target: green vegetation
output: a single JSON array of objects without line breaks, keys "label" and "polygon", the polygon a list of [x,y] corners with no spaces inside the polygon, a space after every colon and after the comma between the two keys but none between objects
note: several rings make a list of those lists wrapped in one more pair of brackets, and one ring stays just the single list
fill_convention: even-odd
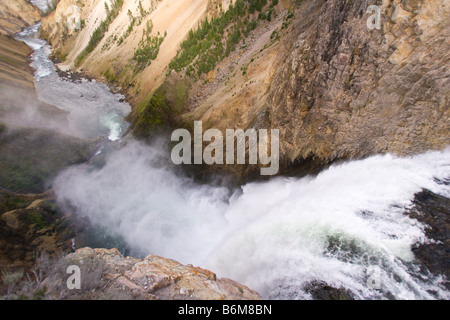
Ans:
[{"label": "green vegetation", "polygon": [[286,29],[287,29],[290,23],[290,19],[293,18],[294,14],[289,10],[286,16],[284,17],[283,22],[281,29],[281,30]]},{"label": "green vegetation", "polygon": [[[246,45],[245,40],[258,25],[264,21],[270,21],[274,16],[278,0],[272,0],[270,4],[268,0],[236,0],[226,12],[221,11],[218,17],[201,21],[196,30],[190,30],[186,38],[181,44],[176,56],[169,64],[169,70],[174,70],[178,72],[184,71],[187,76],[197,81],[202,75],[207,74],[215,68],[218,63],[231,54],[241,42],[243,49]],[[155,128],[180,121],[177,117],[183,110],[187,98],[191,80],[183,79],[175,83],[175,91],[173,84],[167,89],[164,84],[150,97],[145,98],[136,108],[130,119],[132,121],[133,133],[138,137],[147,137]],[[158,35],[156,36],[144,36],[142,41],[133,58],[137,63],[138,69],[146,66],[157,56],[160,45],[163,39]],[[243,75],[247,74],[247,66],[241,70]],[[147,26],[150,31],[146,33],[151,34],[151,27]]]},{"label": "green vegetation", "polygon": [[138,7],[140,15],[139,22],[138,20],[138,25],[140,25],[142,21],[142,19],[146,17],[147,15],[151,13],[153,9],[153,4],[150,9],[151,10],[144,10],[142,4],[140,0],[139,0]]},{"label": "green vegetation", "polygon": [[137,116],[137,120],[135,126],[134,134],[139,137],[146,137],[151,130],[156,127],[163,125],[166,119],[164,119],[164,115],[168,108],[168,106],[165,99],[165,95],[158,89],[152,96],[149,101],[144,101],[139,105],[137,107],[138,112]]},{"label": "green vegetation", "polygon": [[274,30],[271,35],[270,38],[272,40],[274,40],[275,38],[275,40],[280,38],[280,36],[277,30]]},{"label": "green vegetation", "polygon": [[78,139],[56,134],[50,131],[27,128],[28,129],[8,128],[8,134],[0,134],[0,188],[15,192],[38,193],[45,191],[47,182],[53,178],[55,174],[67,166],[83,162],[91,155],[94,147],[83,141]]},{"label": "green vegetation", "polygon": [[69,35],[69,30],[67,24],[67,22],[63,23],[63,28],[61,41],[62,41],[64,44],[67,39],[68,39]]},{"label": "green vegetation", "polygon": [[136,22],[136,18],[134,17],[133,16],[130,10],[128,10],[128,15],[130,19],[130,23],[127,29],[124,33],[119,39],[117,43],[118,46],[120,46],[123,42],[131,33],[133,29]]},{"label": "green vegetation", "polygon": [[119,39],[117,43],[119,47],[123,42],[131,33],[132,32],[135,25],[139,26],[142,22],[142,21],[151,11],[144,10],[141,1],[139,1],[138,5],[139,13],[139,17],[135,18],[130,10],[128,10],[128,14],[130,21],[130,23],[127,29],[124,33]]},{"label": "green vegetation", "polygon": [[104,73],[104,75],[108,82],[113,83],[117,81],[117,79],[114,73],[110,71],[109,67]]},{"label": "green vegetation", "polygon": [[179,121],[177,117],[179,115],[184,111],[185,104],[188,97],[188,93],[191,87],[191,81],[186,78],[176,82],[176,84],[170,83],[165,83],[158,87],[152,95],[147,95],[134,109],[129,119],[132,123],[133,131],[134,135],[139,138],[146,138],[156,130],[162,129],[166,126],[173,125]]},{"label": "green vegetation", "polygon": [[247,2],[249,3],[249,5],[248,12],[252,14],[256,12],[255,11],[261,12],[263,7],[267,4],[267,0],[251,0]]},{"label": "green vegetation", "polygon": [[97,47],[98,43],[102,40],[110,25],[118,15],[123,5],[123,0],[113,0],[112,4],[112,8],[109,8],[105,1],[105,8],[107,12],[107,16],[105,20],[101,22],[99,28],[95,29],[92,35],[88,44],[84,49],[78,56],[75,61],[75,65],[79,66],[86,57]]},{"label": "green vegetation", "polygon": [[0,215],[6,212],[18,209],[23,209],[27,207],[31,204],[33,200],[19,196],[12,192],[9,192],[0,188]]},{"label": "green vegetation", "polygon": [[136,70],[141,70],[148,66],[151,62],[157,58],[159,51],[161,45],[167,35],[166,31],[162,37],[158,31],[157,35],[151,35],[153,25],[151,21],[149,21],[145,30],[144,30],[142,38],[136,50],[132,59],[136,62]]},{"label": "green vegetation", "polygon": [[146,15],[146,11],[144,11],[141,1],[139,0],[138,6],[141,16],[145,16]]},{"label": "green vegetation", "polygon": [[177,110],[181,111],[185,102],[186,97],[189,87],[186,81],[179,81],[176,86],[176,93],[174,105],[175,110]]},{"label": "green vegetation", "polygon": [[198,27],[195,31],[190,30],[187,39],[182,42],[180,49],[176,56],[169,65],[169,69],[179,71],[184,70],[188,76],[196,78],[213,70],[217,63],[221,61],[231,53],[239,42],[249,36],[250,32],[257,28],[258,20],[271,20],[274,8],[278,1],[273,0],[266,13],[264,9],[267,4],[267,0],[252,0],[244,2],[243,0],[237,0],[234,5],[232,4],[226,12],[221,12],[220,16],[211,20],[205,19]]},{"label": "green vegetation", "polygon": [[38,229],[36,230],[41,230],[51,225],[51,220],[49,216],[47,216],[45,211],[43,210],[22,210],[18,215],[18,217],[19,221],[27,225],[33,225]]}]

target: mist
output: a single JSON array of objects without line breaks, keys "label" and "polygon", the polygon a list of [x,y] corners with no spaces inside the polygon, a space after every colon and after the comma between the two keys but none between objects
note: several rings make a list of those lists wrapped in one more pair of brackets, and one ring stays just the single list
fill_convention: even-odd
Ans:
[{"label": "mist", "polygon": [[147,146],[132,140],[122,148],[113,152],[107,156],[105,165],[100,168],[87,164],[71,168],[63,172],[55,181],[53,187],[57,194],[58,200],[63,206],[76,208],[78,214],[87,216],[93,224],[97,224],[121,235],[132,249],[134,255],[160,254],[186,262],[200,264],[208,255],[223,237],[226,231],[224,214],[227,207],[228,188],[197,184],[170,169],[168,154],[160,142]]},{"label": "mist", "polygon": [[59,75],[54,64],[49,58],[51,48],[45,41],[38,38],[39,23],[16,35],[16,39],[24,42],[34,50],[31,56],[31,65],[34,69],[34,77],[29,76],[26,61],[22,61],[21,68],[18,72],[10,73],[8,64],[3,66],[0,88],[0,187],[16,192],[29,192],[40,193],[45,191],[50,187],[52,180],[60,170],[71,165],[87,161],[97,152],[100,146],[119,139],[129,126],[123,119],[131,110],[123,95],[111,93],[107,85],[85,79],[73,73],[67,73],[64,78]]},{"label": "mist", "polygon": [[78,136],[81,135],[73,131],[68,130],[68,112],[66,112],[53,106],[40,102],[33,91],[11,86],[2,85],[0,89],[0,99],[2,103],[0,107],[0,121],[11,126],[33,128],[45,129],[57,131],[61,133],[68,133],[74,136]]},{"label": "mist", "polygon": [[[425,226],[403,213],[410,206],[415,194],[425,188],[450,197],[449,187],[436,182],[435,178],[441,179],[450,176],[450,150],[429,153],[411,158],[397,158],[389,155],[333,166],[316,176],[300,178],[276,178],[267,182],[246,184],[231,194],[223,187],[197,184],[174,169],[169,163],[168,152],[164,146],[157,143],[147,146],[137,142],[131,142],[107,156],[104,166],[83,165],[70,168],[59,175],[53,186],[60,204],[88,217],[94,223],[120,235],[134,250],[142,255],[154,254],[172,258],[186,264],[196,264],[246,284],[270,298],[310,298],[303,290],[308,283],[319,280],[334,286],[347,288],[360,298],[380,298],[381,293],[369,289],[366,284],[367,272],[371,259],[383,266],[382,281],[396,297],[404,299],[417,297],[432,298],[425,287],[431,287],[444,297],[449,295],[442,286],[443,279],[438,276],[429,278],[426,284],[409,269],[415,258],[410,248],[416,243],[426,243]],[[392,274],[401,277],[402,283],[396,283]]]}]

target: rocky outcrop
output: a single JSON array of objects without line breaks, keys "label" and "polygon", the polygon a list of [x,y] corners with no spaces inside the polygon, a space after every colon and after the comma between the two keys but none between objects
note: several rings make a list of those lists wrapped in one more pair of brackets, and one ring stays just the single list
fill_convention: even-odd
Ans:
[{"label": "rocky outcrop", "polygon": [[[243,285],[225,278],[220,279],[211,271],[189,265],[183,265],[176,261],[152,255],[148,256],[143,259],[138,259],[123,256],[115,249],[108,250],[102,249],[83,248],[65,257],[56,264],[42,284],[48,290],[45,298],[80,299],[133,299],[162,300],[172,299],[181,300],[205,300],[244,299],[257,300],[261,299],[259,294]],[[66,284],[67,275],[66,270],[68,265],[75,265],[80,267],[81,277],[81,290],[68,290]]]},{"label": "rocky outcrop", "polygon": [[30,1],[22,0],[18,0],[12,1],[2,0],[0,3],[0,35],[13,35],[18,32],[22,31],[24,28],[34,24],[40,19],[39,9],[28,2]]}]

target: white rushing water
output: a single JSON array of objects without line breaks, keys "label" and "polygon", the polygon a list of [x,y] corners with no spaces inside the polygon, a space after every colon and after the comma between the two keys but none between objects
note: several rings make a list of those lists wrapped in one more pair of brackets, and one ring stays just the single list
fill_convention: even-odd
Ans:
[{"label": "white rushing water", "polygon": [[[436,183],[435,179],[450,178],[450,150],[429,153],[411,158],[397,158],[387,155],[333,166],[315,177],[295,178],[277,178],[267,182],[246,184],[229,198],[225,189],[206,185],[197,185],[162,165],[165,153],[160,146],[147,147],[136,143],[131,143],[108,156],[105,167],[97,168],[86,165],[71,168],[60,175],[54,185],[60,203],[69,203],[76,208],[79,214],[86,215],[95,223],[109,228],[123,237],[130,246],[143,254],[156,254],[209,268],[219,274],[246,284],[270,298],[311,298],[303,289],[310,282],[321,281],[337,288],[346,288],[359,298],[383,298],[383,292],[388,291],[398,299],[433,299],[427,290],[435,290],[440,298],[450,298],[442,286],[443,279],[439,276],[422,279],[412,271],[410,263],[414,258],[411,248],[414,243],[427,243],[423,225],[403,213],[410,206],[415,194],[426,188],[441,195],[450,196],[449,186]],[[375,269],[383,290],[375,290],[367,285],[367,279]]]},{"label": "white rushing water", "polygon": [[[185,177],[171,166],[166,144],[155,141],[151,147],[133,141],[112,152],[105,151],[104,164],[85,164],[72,167],[59,174],[53,186],[60,204],[69,206],[81,216],[88,216],[93,223],[122,237],[135,253],[142,255],[157,254],[211,269],[221,277],[230,277],[262,293],[265,298],[311,299],[306,287],[312,283],[319,282],[350,291],[357,299],[384,299],[387,293],[398,299],[450,299],[450,294],[443,287],[444,279],[438,275],[422,275],[416,267],[411,246],[430,242],[425,235],[426,226],[404,214],[405,210],[410,207],[415,194],[424,188],[450,198],[450,187],[435,180],[450,178],[450,149],[407,158],[399,158],[387,155],[332,166],[316,176],[300,178],[275,178],[266,182],[246,184],[231,195],[228,189],[211,185],[200,185]],[[122,118],[129,110],[129,106],[119,101],[121,96],[111,94],[106,86],[96,82],[73,83],[60,78],[48,57],[51,48],[36,36],[39,25],[26,30],[17,36],[35,50],[33,57],[36,85],[40,99],[70,112],[72,131],[87,138],[105,134],[111,140],[118,140],[126,127]],[[375,278],[376,287],[367,281]]]}]

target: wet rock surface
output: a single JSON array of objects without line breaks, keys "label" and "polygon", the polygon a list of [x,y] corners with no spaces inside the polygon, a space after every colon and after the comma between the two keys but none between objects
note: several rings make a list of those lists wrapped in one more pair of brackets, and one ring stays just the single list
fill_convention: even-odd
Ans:
[{"label": "wet rock surface", "polygon": [[[88,75],[78,72],[67,71],[61,70],[57,68],[56,71],[57,72],[59,77],[64,80],[66,81],[70,81],[74,83],[81,83],[86,80],[89,82],[92,82],[92,80]],[[55,63],[59,62],[56,59]]]},{"label": "wet rock surface", "polygon": [[[407,214],[427,225],[426,231],[427,237],[433,241],[433,243],[418,245],[412,249],[417,259],[425,267],[434,275],[442,275],[450,280],[450,199],[427,190],[424,190],[415,196],[413,209]],[[450,290],[450,283],[446,280],[445,285],[448,290]],[[449,184],[449,180],[441,183]]]},{"label": "wet rock surface", "polygon": [[341,288],[334,288],[322,282],[313,282],[304,290],[311,295],[312,299],[317,300],[355,300],[351,293],[345,289]]}]

